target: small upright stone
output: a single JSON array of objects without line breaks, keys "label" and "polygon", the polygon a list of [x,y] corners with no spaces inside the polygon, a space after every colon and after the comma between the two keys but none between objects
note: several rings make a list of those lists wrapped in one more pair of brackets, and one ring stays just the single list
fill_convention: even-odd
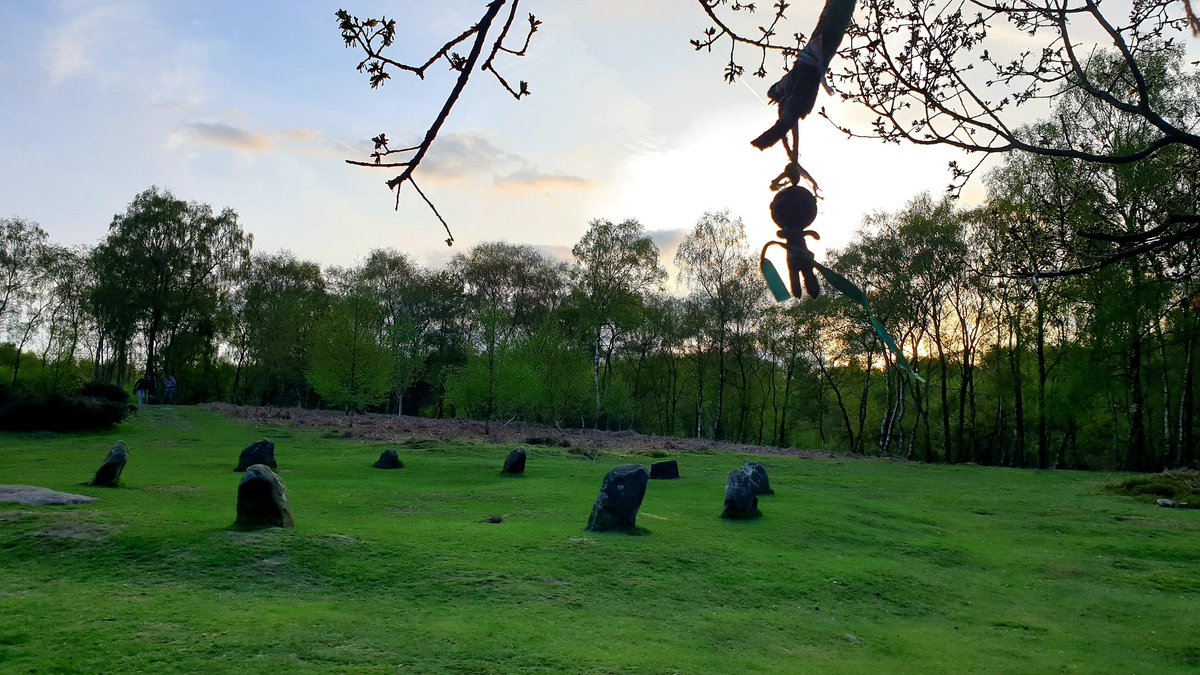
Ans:
[{"label": "small upright stone", "polygon": [[622,465],[609,472],[604,478],[586,529],[599,532],[616,530],[630,532],[635,530],[637,513],[644,498],[650,475],[645,467],[638,465]]},{"label": "small upright stone", "polygon": [[108,453],[102,465],[96,472],[90,486],[117,487],[117,482],[127,463],[127,445],[122,441],[118,441]]},{"label": "small upright stone", "polygon": [[389,449],[384,451],[373,465],[374,468],[383,469],[398,469],[403,468],[404,464],[399,460],[396,450]]},{"label": "small upright stone", "polygon": [[239,472],[246,471],[248,467],[257,464],[265,465],[273,470],[277,469],[277,465],[274,453],[275,445],[265,438],[248,446],[241,451],[238,464],[234,470]]},{"label": "small upright stone", "polygon": [[669,460],[652,464],[650,468],[650,479],[655,480],[665,480],[676,479],[680,478],[677,460]]},{"label": "small upright stone", "polygon": [[754,462],[746,461],[740,469],[748,472],[753,485],[755,495],[772,495],[776,492],[771,488],[765,467],[761,464]]},{"label": "small upright stone", "polygon": [[525,450],[519,447],[512,450],[506,458],[502,472],[507,475],[522,475],[525,469],[527,457]]},{"label": "small upright stone", "polygon": [[761,512],[758,508],[758,501],[755,491],[755,486],[752,475],[752,470],[748,464],[733,470],[728,474],[722,518],[733,519],[749,519],[761,517]]},{"label": "small upright stone", "polygon": [[268,466],[261,464],[256,464],[247,468],[239,483],[236,510],[238,514],[233,528],[241,530],[252,530],[272,527],[287,528],[295,527],[290,511],[285,484]]}]

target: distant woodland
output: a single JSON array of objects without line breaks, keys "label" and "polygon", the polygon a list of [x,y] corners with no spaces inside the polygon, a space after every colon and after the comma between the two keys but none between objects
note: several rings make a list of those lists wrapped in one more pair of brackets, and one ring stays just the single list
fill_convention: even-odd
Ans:
[{"label": "distant woodland", "polygon": [[[981,206],[965,208],[949,197],[918,195],[895,211],[867,216],[850,244],[822,261],[866,291],[879,321],[901,346],[919,379],[896,368],[861,308],[828,289],[817,299],[775,304],[759,275],[758,242],[750,242],[736,213],[701,213],[672,260],[679,277],[669,280],[658,250],[639,221],[594,220],[574,248],[570,264],[554,260],[530,246],[496,241],[478,244],[439,268],[423,268],[402,252],[380,247],[352,268],[328,267],[281,252],[256,252],[235,211],[185,201],[158,187],[136,195],[93,248],[69,248],[53,243],[40,225],[14,216],[0,222],[0,388],[54,395],[97,381],[130,389],[143,376],[178,379],[178,401],[312,407],[620,430],[943,462],[1050,468],[1152,470],[1196,465],[1196,356],[1200,325],[1197,242],[1193,237],[1147,252],[1121,247],[1179,215],[1200,213],[1200,160],[1191,146],[1174,144],[1136,162],[1104,164],[1065,157],[1009,154],[984,177],[988,197]],[[1135,145],[1154,129],[1067,95],[1052,116],[1019,132],[1042,141],[1059,136],[1105,148]],[[1187,126],[1200,119],[1200,84],[1174,54],[1154,71],[1157,107]]]}]

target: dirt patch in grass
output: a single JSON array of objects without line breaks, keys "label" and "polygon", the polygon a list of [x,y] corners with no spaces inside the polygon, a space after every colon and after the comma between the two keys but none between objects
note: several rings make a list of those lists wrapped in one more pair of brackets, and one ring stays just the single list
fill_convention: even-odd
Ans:
[{"label": "dirt patch in grass", "polygon": [[192,486],[168,485],[152,485],[141,488],[141,490],[154,493],[173,494],[197,494],[201,491],[198,487]]},{"label": "dirt patch in grass", "polygon": [[0,525],[14,524],[29,521],[37,518],[37,514],[32,511],[16,510],[10,511],[0,511]]},{"label": "dirt patch in grass", "polygon": [[264,426],[285,427],[323,431],[326,437],[391,442],[422,449],[436,443],[479,443],[503,445],[535,445],[569,448],[569,453],[590,456],[601,450],[617,450],[643,453],[650,457],[664,457],[672,454],[715,450],[734,453],[830,458],[840,456],[829,452],[773,447],[698,439],[646,435],[631,431],[597,431],[585,429],[562,429],[517,423],[493,423],[488,434],[482,421],[438,419],[368,413],[353,415],[331,411],[210,404],[202,407],[238,419],[245,419]]},{"label": "dirt patch in grass", "polygon": [[114,531],[113,527],[105,525],[73,522],[59,524],[31,533],[34,538],[68,540],[101,543],[107,542],[110,534]]},{"label": "dirt patch in grass", "polygon": [[1134,497],[1142,501],[1153,503],[1160,498],[1165,498],[1174,502],[1177,507],[1186,508],[1200,508],[1200,471],[1166,471],[1158,474],[1134,477],[1108,486],[1107,490],[1112,493]]}]

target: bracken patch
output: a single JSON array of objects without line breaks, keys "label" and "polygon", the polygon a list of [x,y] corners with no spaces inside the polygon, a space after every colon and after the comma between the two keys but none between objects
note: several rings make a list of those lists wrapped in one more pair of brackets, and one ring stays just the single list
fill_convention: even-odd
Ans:
[{"label": "bracken patch", "polygon": [[1159,498],[1165,498],[1174,501],[1177,507],[1186,508],[1200,508],[1200,471],[1165,471],[1161,473],[1131,478],[1106,486],[1109,492],[1133,497],[1143,501],[1153,503]]}]

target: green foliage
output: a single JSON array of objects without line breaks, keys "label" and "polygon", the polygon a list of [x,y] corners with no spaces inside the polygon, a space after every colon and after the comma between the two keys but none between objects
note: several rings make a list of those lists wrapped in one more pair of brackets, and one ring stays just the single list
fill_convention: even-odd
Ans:
[{"label": "green foliage", "polygon": [[129,394],[123,389],[112,384],[95,382],[84,383],[80,391],[80,395],[93,397],[108,401],[128,404],[130,400]]},{"label": "green foliage", "polygon": [[328,310],[326,282],[317,263],[297,260],[289,251],[277,254],[256,255],[252,258],[248,277],[233,295],[234,327],[232,341],[235,349],[238,380],[232,384],[234,400],[267,405],[300,405],[308,399],[309,386],[304,375],[309,369],[315,327]]},{"label": "green foliage", "polygon": [[450,369],[447,376],[445,398],[447,405],[452,406],[459,417],[486,419],[490,411],[494,419],[507,420],[515,417],[529,419],[536,415],[542,384],[534,365],[526,359],[517,358],[517,352],[509,347],[497,348],[493,367],[489,369],[487,355],[471,356],[465,365]]},{"label": "green foliage", "polygon": [[388,353],[376,340],[379,325],[378,308],[366,292],[352,291],[345,296],[334,300],[330,311],[317,327],[308,381],[328,406],[349,411],[362,411],[385,400],[389,390],[392,363]]},{"label": "green foliage", "polygon": [[124,420],[132,410],[128,396],[124,391],[117,388],[87,386],[68,395],[39,393],[32,391],[0,392],[0,429],[27,431],[47,431],[72,432],[108,429]]},{"label": "green foliage", "polygon": [[248,265],[252,240],[242,229],[236,212],[227,208],[216,214],[210,205],[179,200],[169,192],[153,186],[133,199],[124,213],[115,215],[105,239],[92,251],[90,262],[96,280],[90,298],[100,334],[119,356],[126,357],[133,336],[140,334],[145,345],[144,371],[159,378],[167,374],[183,375],[187,365],[198,359],[214,359],[218,334],[227,329],[228,314],[225,305],[234,282],[240,279]]},{"label": "green foliage", "polygon": [[[597,535],[583,531],[603,475],[615,465],[648,459],[606,450],[592,463],[554,447],[530,447],[527,478],[515,482],[498,475],[507,447],[438,444],[401,450],[402,473],[369,468],[387,443],[322,439],[320,432],[234,423],[193,407],[150,407],[114,432],[74,435],[0,433],[7,480],[100,497],[95,505],[43,508],[0,503],[0,572],[6,596],[0,618],[0,657],[5,671],[384,672],[401,665],[415,672],[792,672],[798,668],[835,673],[1124,671],[1189,672],[1197,655],[1190,635],[1200,634],[1195,560],[1200,556],[1200,523],[1194,511],[1162,509],[1102,492],[1102,485],[1128,476],[1016,471],[864,460],[764,459],[777,495],[761,498],[762,519],[735,524],[719,519],[725,475],[748,457],[715,453],[678,454],[683,480],[651,482],[638,519],[647,536]],[[241,447],[264,435],[275,439],[297,528],[243,534],[231,531],[238,476],[229,470]],[[130,459],[118,491],[82,486],[117,437],[129,443]],[[514,625],[538,639],[511,639]]]},{"label": "green foliage", "polygon": [[6,326],[30,293],[39,273],[39,259],[47,244],[48,234],[36,223],[19,218],[1,218],[0,223],[0,327]]},{"label": "green foliage", "polygon": [[594,401],[593,422],[597,427],[606,413],[610,416],[616,412],[605,405],[612,366],[612,356],[620,335],[635,327],[641,321],[645,296],[660,288],[668,276],[661,263],[658,249],[639,221],[630,218],[617,224],[598,218],[589,223],[589,228],[572,250],[576,265],[571,272],[575,301],[571,317],[579,330],[585,328],[592,341],[592,373]]}]

